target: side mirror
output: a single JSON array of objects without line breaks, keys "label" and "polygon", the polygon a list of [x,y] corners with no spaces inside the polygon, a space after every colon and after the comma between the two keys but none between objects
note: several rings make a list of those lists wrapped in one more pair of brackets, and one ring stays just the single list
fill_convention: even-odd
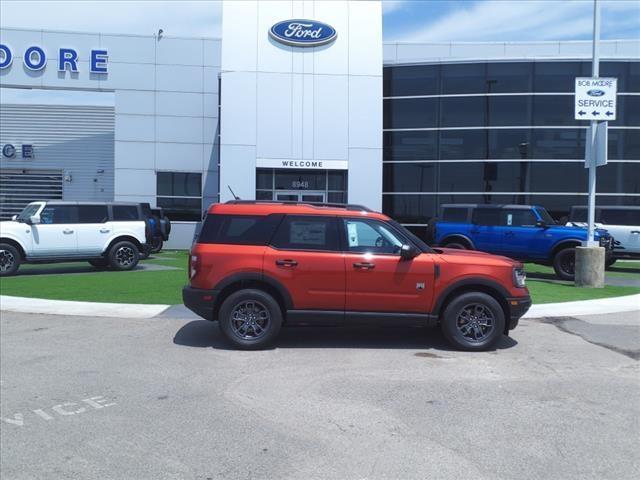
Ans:
[{"label": "side mirror", "polygon": [[400,254],[401,260],[410,260],[414,258],[419,255],[419,252],[417,248],[411,245],[407,244],[403,244],[400,250]]},{"label": "side mirror", "polygon": [[19,215],[13,215],[11,218],[12,221],[16,221],[18,216]]},{"label": "side mirror", "polygon": [[539,228],[545,228],[546,230],[547,226],[546,223],[544,221],[538,220],[537,222],[536,220],[535,226]]},{"label": "side mirror", "polygon": [[29,217],[29,223],[33,225],[36,224],[40,224],[41,222],[40,216],[36,215],[34,215]]}]

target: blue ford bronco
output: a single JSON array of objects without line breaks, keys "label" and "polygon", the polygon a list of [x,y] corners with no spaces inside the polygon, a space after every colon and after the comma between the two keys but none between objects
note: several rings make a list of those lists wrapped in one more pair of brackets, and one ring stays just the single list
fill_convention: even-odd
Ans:
[{"label": "blue ford bronco", "polygon": [[[430,224],[432,245],[451,248],[478,250],[507,256],[518,260],[553,266],[557,277],[566,280],[573,280],[575,269],[575,248],[587,240],[587,232],[586,228],[558,225],[544,208],[539,206],[519,205],[448,204],[443,204],[438,219]],[[606,230],[597,229],[594,236],[605,249],[607,258],[611,256],[613,239]]]}]

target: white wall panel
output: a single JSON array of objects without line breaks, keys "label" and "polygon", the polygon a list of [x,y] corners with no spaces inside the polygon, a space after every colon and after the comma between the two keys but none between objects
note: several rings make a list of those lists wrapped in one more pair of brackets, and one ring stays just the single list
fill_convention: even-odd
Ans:
[{"label": "white wall panel", "polygon": [[344,75],[337,76],[329,75],[316,75],[314,79],[314,123],[313,127],[314,139],[314,159],[348,159],[348,142],[349,128],[348,105],[348,77]]},{"label": "white wall panel", "polygon": [[199,143],[203,143],[203,126],[201,117],[179,117],[181,118],[161,116],[155,116],[156,124],[156,134],[155,141],[160,142],[172,142]]},{"label": "white wall panel", "polygon": [[[58,59],[59,48],[71,48],[77,51],[78,55],[78,60],[85,62],[90,62],[90,51],[93,49],[100,49],[100,34],[77,33],[55,32],[48,32],[46,31],[42,33],[42,44],[47,46],[46,50],[48,58],[53,61]],[[57,60],[56,63],[56,70],[57,68]]]},{"label": "white wall panel", "polygon": [[116,111],[120,114],[134,114],[155,115],[155,92],[151,91],[131,90],[116,90],[115,95],[115,105]]},{"label": "white wall panel", "polygon": [[258,1],[254,0],[241,2],[223,1],[223,13],[222,36],[224,40],[222,46],[222,60],[223,70],[230,71],[255,71],[257,63],[257,47],[256,43],[258,23]]},{"label": "white wall panel", "polygon": [[315,84],[318,78],[313,75],[296,75],[302,78],[301,104],[302,108],[300,117],[296,115],[295,120],[301,131],[302,147],[302,158],[307,159],[315,159],[315,137],[314,133],[316,128],[315,117],[316,100],[315,93]]},{"label": "white wall panel", "polygon": [[257,123],[260,127],[257,131],[257,158],[291,158],[292,146],[292,83],[290,74],[276,73],[257,73]]},{"label": "white wall panel", "polygon": [[349,147],[382,148],[382,137],[380,130],[380,122],[383,114],[382,107],[382,78],[378,76],[350,76],[349,81]]},{"label": "white wall panel", "polygon": [[256,157],[256,150],[254,146],[227,145],[221,144],[221,157],[226,160],[221,164],[220,173],[220,195],[222,201],[232,200],[233,198],[227,186],[231,186],[236,195],[244,199],[248,199],[255,198],[255,179]]},{"label": "white wall panel", "polygon": [[154,82],[155,69],[154,65],[150,64],[120,63],[110,63],[108,67],[108,74],[97,74],[100,79],[100,88],[117,90],[121,89],[144,90],[155,90],[155,80]]},{"label": "white wall panel", "polygon": [[349,13],[349,27],[348,32],[350,45],[349,52],[349,74],[354,75],[382,75],[382,50],[380,46],[382,35],[382,25],[381,2],[377,1],[362,1],[348,3]]},{"label": "white wall panel", "polygon": [[156,114],[160,115],[185,116],[203,117],[203,98],[201,93],[170,92],[160,91],[156,93]]},{"label": "white wall panel", "polygon": [[156,54],[156,64],[179,65],[184,65],[203,66],[203,41],[200,39],[186,39],[180,38],[162,37],[157,41]]},{"label": "white wall panel", "polygon": [[109,51],[109,64],[118,63],[134,63],[138,64],[143,63],[153,64],[155,61],[155,47],[156,42],[155,38],[129,35],[101,35],[100,42],[100,47]]},{"label": "white wall panel", "polygon": [[208,117],[218,117],[218,104],[219,98],[217,94],[203,94],[202,98],[203,108],[203,116]]},{"label": "white wall panel", "polygon": [[156,196],[156,175],[154,170],[132,169],[117,169],[115,172],[115,190],[118,197],[125,195],[146,196]]},{"label": "white wall panel", "polygon": [[203,39],[203,66],[211,66],[220,67],[221,63],[221,40],[217,39]]},{"label": "white wall panel", "polygon": [[221,128],[222,142],[226,144],[256,145],[256,73],[234,72],[222,72],[223,83],[223,95],[221,96],[222,112]]},{"label": "white wall panel", "polygon": [[280,21],[292,18],[292,7],[290,2],[262,1],[258,3],[257,44],[257,71],[280,72],[287,73],[291,71],[292,59],[292,51],[294,48],[277,42],[269,37],[269,29],[276,23]]},{"label": "white wall panel", "polygon": [[155,143],[149,142],[121,141],[115,141],[115,160],[116,158],[115,168],[118,169],[122,168],[127,169],[155,169]]},{"label": "white wall panel", "polygon": [[351,148],[349,152],[348,198],[349,203],[362,204],[370,208],[378,211],[382,211],[382,154],[380,149],[367,149]]},{"label": "white wall panel", "polygon": [[203,92],[203,71],[201,66],[164,65],[156,65],[156,86],[157,90],[190,92]]},{"label": "white wall panel", "polygon": [[21,63],[25,52],[28,47],[35,45],[42,47],[44,47],[42,36],[42,32],[38,30],[5,29],[4,28],[0,30],[0,42],[9,46],[13,54],[14,62]]},{"label": "white wall panel", "polygon": [[203,167],[202,151],[202,144],[174,143],[162,143],[157,145],[156,154],[156,161],[155,168],[158,170],[167,170],[202,171]]},{"label": "white wall panel", "polygon": [[141,115],[135,115],[119,114],[116,110],[115,140],[130,141],[144,141],[151,142],[155,141],[155,120],[153,116]]},{"label": "white wall panel", "polygon": [[218,118],[214,117],[206,117],[202,119],[203,125],[203,143],[210,144],[216,142],[219,134],[218,125]]},{"label": "white wall panel", "polygon": [[219,91],[219,81],[220,67],[203,67],[203,91],[207,93],[218,95]]},{"label": "white wall panel", "polygon": [[451,47],[451,56],[461,58],[476,58],[480,57],[491,58],[500,58],[505,56],[505,43],[468,44],[457,44],[453,43]]}]

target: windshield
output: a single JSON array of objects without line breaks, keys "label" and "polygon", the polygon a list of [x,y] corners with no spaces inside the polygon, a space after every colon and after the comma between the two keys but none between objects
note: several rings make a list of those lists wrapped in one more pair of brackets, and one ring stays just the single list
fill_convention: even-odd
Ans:
[{"label": "windshield", "polygon": [[31,216],[35,215],[41,206],[40,202],[39,203],[31,204],[27,205],[17,217],[17,221],[24,222],[26,222]]},{"label": "windshield", "polygon": [[394,220],[390,220],[390,223],[396,228],[403,234],[409,238],[423,253],[432,253],[433,251],[427,244],[413,233],[403,226]]},{"label": "windshield", "polygon": [[556,223],[555,221],[548,212],[544,208],[540,207],[536,207],[536,209],[542,220],[545,224],[550,225],[555,225]]}]

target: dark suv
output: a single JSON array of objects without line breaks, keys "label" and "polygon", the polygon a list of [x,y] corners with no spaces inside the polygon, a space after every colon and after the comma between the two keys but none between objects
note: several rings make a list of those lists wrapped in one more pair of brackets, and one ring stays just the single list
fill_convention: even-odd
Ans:
[{"label": "dark suv", "polygon": [[472,350],[489,349],[515,326],[531,304],[522,265],[510,259],[482,253],[448,249],[432,249],[399,224],[382,214],[357,206],[330,206],[265,202],[232,201],[211,206],[190,255],[189,267],[190,285],[183,288],[183,299],[186,306],[205,319],[218,321],[225,336],[235,347],[249,349],[262,348],[274,340],[282,325],[306,324],[311,325],[379,324],[394,325],[440,325],[445,336],[457,348]]}]

